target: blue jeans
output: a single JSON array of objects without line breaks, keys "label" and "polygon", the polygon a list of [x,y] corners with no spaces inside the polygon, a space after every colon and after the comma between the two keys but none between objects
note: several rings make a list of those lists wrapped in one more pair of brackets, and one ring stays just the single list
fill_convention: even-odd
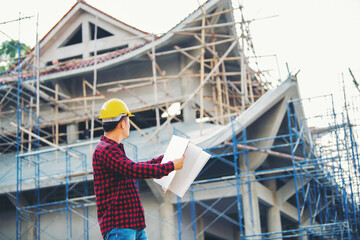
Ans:
[{"label": "blue jeans", "polygon": [[105,240],[146,240],[148,239],[146,233],[144,229],[140,230],[124,228],[114,228],[107,233],[105,237]]}]

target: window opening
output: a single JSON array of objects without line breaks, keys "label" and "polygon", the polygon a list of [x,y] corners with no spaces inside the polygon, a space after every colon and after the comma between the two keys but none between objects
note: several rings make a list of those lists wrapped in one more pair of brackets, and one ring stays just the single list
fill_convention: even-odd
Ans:
[{"label": "window opening", "polygon": [[[97,27],[97,39],[113,36],[115,34],[113,34],[98,26]],[[95,24],[91,23],[89,23],[90,29],[90,36],[91,40],[94,40],[95,28]]]},{"label": "window opening", "polygon": [[82,43],[82,25],[80,25],[70,36],[65,42],[62,46],[62,47],[74,45],[80,43]]}]

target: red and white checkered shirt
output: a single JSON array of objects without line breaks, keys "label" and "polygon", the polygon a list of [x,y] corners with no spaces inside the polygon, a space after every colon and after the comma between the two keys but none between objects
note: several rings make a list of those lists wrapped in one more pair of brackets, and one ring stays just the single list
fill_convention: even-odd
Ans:
[{"label": "red and white checkered shirt", "polygon": [[107,232],[114,228],[144,229],[146,227],[143,208],[140,200],[139,193],[135,179],[156,178],[160,178],[168,174],[175,169],[172,161],[161,165],[162,156],[146,162],[141,162],[135,163],[126,156],[124,149],[123,144],[118,144],[114,141],[102,135],[100,141],[95,149],[92,160],[93,165],[94,187],[96,198],[98,220],[103,238]]}]

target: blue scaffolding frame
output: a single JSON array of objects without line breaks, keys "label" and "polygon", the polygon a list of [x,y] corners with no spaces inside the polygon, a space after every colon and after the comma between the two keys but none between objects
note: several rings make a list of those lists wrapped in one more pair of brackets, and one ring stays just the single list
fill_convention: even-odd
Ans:
[{"label": "blue scaffolding frame", "polygon": [[[273,138],[247,139],[246,128],[237,134],[233,131],[232,143],[205,149],[213,155],[202,173],[210,166],[216,162],[221,162],[232,166],[234,170],[233,176],[201,180],[195,181],[189,190],[191,224],[184,228],[182,221],[182,214],[185,209],[181,199],[177,198],[178,228],[178,239],[182,239],[182,235],[194,233],[192,238],[196,239],[220,219],[224,219],[228,222],[238,227],[241,239],[283,239],[296,237],[302,239],[358,239],[359,223],[359,159],[357,143],[352,135],[352,125],[346,117],[335,113],[333,101],[331,97],[331,110],[329,126],[325,135],[333,142],[335,146],[325,146],[317,134],[312,134],[307,126],[307,118],[299,119],[296,110],[302,103],[303,99],[291,100],[287,101],[287,111],[286,115],[289,133],[277,136],[272,139],[286,139],[287,143],[264,148],[248,149],[244,148],[240,152],[236,145],[246,146],[258,142],[268,140]],[[295,181],[295,186],[301,185],[301,189],[295,188],[296,205],[298,220],[292,229],[284,229],[280,232],[271,232],[259,234],[246,235],[244,231],[244,220],[241,184],[250,191],[250,183],[281,178]],[[195,193],[211,189],[207,187],[197,187],[207,183],[218,182],[225,182],[222,186],[214,186],[213,189],[223,189],[231,186],[235,188],[237,193],[234,202],[237,206],[237,218],[229,218],[226,214],[229,208],[217,210],[215,206],[222,198],[217,199],[213,204],[209,205],[195,198]],[[248,151],[267,151],[285,147],[288,149],[292,164],[287,167],[249,172]],[[212,212],[217,215],[212,222],[198,232],[197,225],[199,218],[196,214],[196,207],[205,209],[204,212]],[[250,176],[264,175],[275,171],[281,171],[280,175],[251,179]],[[246,169],[238,169],[238,160],[241,156],[245,160]],[[249,198],[251,224],[254,220],[252,202]],[[337,152],[330,152],[334,147]],[[233,119],[232,126],[237,123]],[[233,156],[230,162],[229,156]],[[229,183],[230,179],[235,181]],[[251,198],[251,194],[246,195]]]},{"label": "blue scaffolding frame", "polygon": [[[57,219],[65,213],[66,223],[66,239],[78,238],[89,239],[89,218],[88,205],[89,201],[88,188],[88,168],[86,159],[86,155],[72,148],[66,148],[62,151],[55,149],[50,149],[46,151],[40,151],[19,155],[19,165],[18,170],[19,174],[18,181],[19,188],[18,195],[23,193],[22,187],[24,183],[30,184],[35,187],[35,191],[37,204],[26,206],[18,206],[17,229],[17,239],[22,239],[22,237],[27,231],[22,229],[22,223],[27,222],[35,228],[37,236],[34,238],[39,239],[43,236],[56,239],[50,232],[46,230],[50,224],[55,224]],[[73,236],[72,223],[72,215],[80,216],[83,220],[83,230],[80,236]],[[40,222],[40,216],[45,214],[56,214],[50,222],[44,228]],[[34,166],[34,174],[28,174],[28,176],[23,176],[20,171],[24,164],[26,166],[30,165]],[[39,219],[34,225],[31,219],[27,218],[25,213],[29,213]],[[53,186],[50,192],[41,193],[40,188],[48,186]],[[56,160],[52,157],[56,154],[60,157]],[[49,165],[56,165],[51,169]],[[81,215],[78,209],[82,210]]]},{"label": "blue scaffolding frame", "polygon": [[[38,137],[28,144],[34,143],[34,151],[27,153],[21,151],[23,130],[21,130],[23,113],[27,114],[33,119],[34,125],[31,127],[36,135],[40,137],[40,123],[39,118],[31,109],[25,108],[20,101],[26,96],[36,98],[38,93],[35,89],[33,97],[23,91],[23,83],[30,80],[34,81],[36,90],[38,85],[37,77],[29,79],[23,79],[22,74],[22,70],[23,60],[18,59],[17,68],[17,91],[16,98],[17,110],[16,119],[17,123],[16,146],[17,169],[16,200],[16,239],[21,239],[30,229],[34,230],[32,238],[39,239],[44,235],[48,238],[56,238],[46,229],[65,213],[66,221],[66,239],[73,239],[72,222],[72,216],[77,216],[83,219],[83,232],[77,238],[89,239],[89,220],[97,224],[96,217],[89,216],[88,207],[93,196],[89,196],[88,191],[88,186],[89,176],[86,155],[73,148],[68,147],[64,147],[56,149],[40,150],[40,142]],[[44,228],[41,223],[41,215],[58,213]],[[35,201],[27,204],[22,203],[23,194],[28,194],[27,189],[35,195],[31,199]],[[41,189],[47,186],[49,182],[53,182],[55,187],[46,194],[42,193]],[[26,175],[24,175],[23,167],[31,168],[35,171],[30,175],[28,170]],[[51,173],[47,172],[50,165],[55,165],[59,168]],[[20,57],[20,41],[18,41],[18,51]],[[38,46],[37,53],[40,57],[40,49]],[[59,196],[59,190],[63,192],[63,196]],[[28,228],[24,228],[24,223],[27,223]],[[76,198],[70,196],[69,194],[76,195]],[[78,209],[82,209],[81,215]],[[55,161],[53,156],[57,156]]]},{"label": "blue scaffolding frame", "polygon": [[[177,234],[177,239],[190,238],[197,239],[221,219],[237,228],[241,239],[284,239],[296,237],[310,239],[326,239],[330,236],[336,239],[357,239],[359,226],[359,170],[359,160],[357,144],[352,134],[352,127],[345,116],[332,112],[329,116],[332,120],[326,130],[326,134],[310,133],[306,126],[307,118],[299,119],[296,110],[303,100],[288,100],[286,116],[289,132],[275,137],[255,139],[248,139],[247,130],[244,126],[239,134],[235,132],[234,124],[239,124],[236,120],[232,121],[232,141],[205,150],[213,155],[199,176],[206,172],[210,167],[219,162],[233,168],[233,176],[196,180],[187,193],[190,200],[185,202],[180,198],[176,199],[176,205],[177,227],[173,229]],[[89,171],[84,154],[72,148],[63,148],[63,151],[56,149],[43,150],[24,154],[18,154],[17,228],[18,240],[29,230],[22,227],[22,222],[27,222],[36,229],[36,236],[38,240],[42,235],[53,237],[47,230],[50,224],[44,227],[40,226],[40,216],[49,213],[58,213],[50,223],[56,222],[56,218],[66,213],[67,239],[79,237],[89,240],[89,221],[97,224],[96,217],[89,215],[87,206],[90,202],[87,190],[88,175],[84,174],[74,182],[76,169],[83,173]],[[265,232],[261,234],[246,235],[244,219],[243,190],[251,191],[251,184],[272,179],[283,179],[287,181],[294,180],[296,185],[302,185],[300,189],[295,188],[296,205],[298,220],[292,229],[284,229],[279,232]],[[283,149],[289,149],[288,153],[281,153],[291,160],[290,166],[269,169],[264,169],[253,172],[249,169],[249,152],[256,151],[267,153]],[[196,199],[195,195],[205,190],[216,190],[234,188],[236,195],[224,209],[219,209],[216,204],[226,200],[225,196],[210,202]],[[22,206],[19,202],[23,184],[33,181],[35,189],[37,204],[29,206]],[[48,156],[54,156],[56,152],[60,155],[58,160],[63,166],[62,179],[44,172],[41,167],[54,160]],[[73,236],[72,219],[73,214],[80,215],[83,219],[83,231],[81,236]],[[42,195],[40,190],[43,186],[41,181],[44,177],[55,182],[56,187],[46,195]],[[276,140],[286,140],[285,143],[255,149],[250,147],[257,143],[271,139]],[[203,215],[211,213],[214,217],[206,227],[200,228],[197,225]],[[57,190],[60,186],[64,186],[64,200],[48,201]],[[248,193],[247,197],[250,204],[250,222],[254,225],[255,217],[252,202],[252,195]],[[29,165],[34,165],[34,174],[30,176],[23,176],[22,168]],[[334,142],[328,146],[321,143],[321,139],[324,135],[330,137]],[[184,224],[183,213],[190,211],[191,224]],[[137,146],[130,144],[133,154],[133,159],[137,161]],[[76,204],[68,194],[76,190],[78,195]],[[227,212],[232,209],[236,209],[236,217],[228,217]],[[84,192],[79,193],[75,186],[83,183]],[[36,216],[35,221],[27,218],[25,213],[31,213]],[[205,183],[218,183],[220,185],[206,186]],[[239,160],[244,161],[245,168],[240,167]],[[156,217],[161,224],[167,223]],[[282,172],[276,176],[271,174],[275,172]],[[81,214],[75,209],[83,209]],[[153,213],[146,211],[149,216]],[[198,208],[203,211],[197,212]]]},{"label": "blue scaffolding frame", "polygon": [[[301,106],[304,99],[291,100],[287,102],[287,116],[288,133],[273,137],[257,139],[248,139],[247,130],[244,126],[239,134],[235,132],[234,127],[236,120],[232,119],[232,142],[206,149],[212,156],[202,174],[214,164],[219,162],[233,168],[233,176],[196,180],[187,193],[190,199],[187,203],[178,197],[176,207],[177,225],[174,229],[179,239],[190,236],[197,239],[221,219],[237,227],[241,239],[278,239],[298,237],[302,239],[325,239],[329,237],[337,239],[359,239],[359,204],[360,200],[359,181],[360,173],[359,148],[353,132],[353,127],[348,117],[343,114],[336,114],[332,97],[331,98],[331,111],[328,116],[330,120],[325,136],[331,139],[331,144],[327,145],[322,143],[324,136],[311,133],[307,126],[308,118],[298,119],[297,106]],[[96,222],[96,217],[89,215],[88,208],[90,203],[89,199],[93,197],[88,195],[88,174],[76,176],[77,171],[83,173],[88,172],[86,155],[72,148],[54,149],[39,151],[39,139],[35,140],[35,151],[27,154],[22,154],[20,150],[22,132],[20,128],[22,124],[22,113],[25,112],[34,118],[34,133],[40,136],[39,118],[30,110],[20,104],[23,93],[23,82],[36,79],[22,79],[21,63],[19,60],[17,71],[18,76],[17,85],[17,137],[17,181],[16,204],[16,238],[21,239],[31,228],[35,229],[35,238],[40,239],[42,235],[51,238],[56,238],[46,229],[65,213],[66,225],[66,239],[79,238],[89,239],[89,222]],[[256,222],[251,194],[244,195],[244,189],[251,193],[251,184],[272,179],[294,180],[296,186],[301,185],[301,189],[295,188],[295,197],[298,220],[292,229],[284,229],[279,232],[267,232],[260,234],[246,235],[245,229],[243,200],[246,196],[250,206],[250,221],[253,229]],[[266,152],[285,148],[290,152],[286,154],[292,160],[289,166],[273,169],[263,169],[254,172],[250,171],[248,154],[252,151]],[[234,198],[229,202],[226,208],[221,209],[217,207],[218,203],[225,200],[225,196],[210,203],[196,199],[195,194],[205,190],[223,189],[234,188],[236,193]],[[30,182],[34,185],[35,203],[26,207],[21,204],[21,195],[27,191],[23,187]],[[50,175],[41,168],[53,162],[52,156],[56,154],[61,155],[58,159],[63,171],[57,171],[58,176]],[[287,143],[254,149],[246,148],[259,142],[278,139],[285,139]],[[74,236],[72,219],[75,215],[83,218],[83,232],[78,236]],[[200,229],[197,224],[205,213],[211,213],[214,217],[207,226]],[[53,182],[55,187],[44,196],[41,191],[45,184],[43,178]],[[41,215],[50,213],[56,215],[44,228],[41,224]],[[34,167],[34,174],[29,176],[23,176],[23,168],[26,164]],[[191,219],[190,224],[184,225],[184,212],[189,210]],[[64,187],[62,199],[56,201],[56,194],[60,187]],[[231,209],[235,209],[236,217],[228,217],[227,212]],[[137,147],[130,144],[135,154],[134,158],[137,162]],[[186,137],[187,135],[173,128],[173,133]],[[213,187],[201,186],[207,183],[221,183]],[[31,226],[24,230],[23,223],[27,223]],[[244,161],[245,168],[240,168],[240,161]],[[274,171],[283,173],[275,176],[271,175]],[[198,208],[205,209],[200,214],[196,212]],[[70,194],[74,194],[78,197],[72,198]],[[255,176],[264,176],[259,179]],[[82,210],[81,214],[76,210]]]}]

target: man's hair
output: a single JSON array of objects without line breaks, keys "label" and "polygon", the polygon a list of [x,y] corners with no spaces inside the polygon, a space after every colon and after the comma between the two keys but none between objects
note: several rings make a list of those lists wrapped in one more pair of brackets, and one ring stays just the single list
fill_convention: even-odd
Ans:
[{"label": "man's hair", "polygon": [[110,132],[115,129],[120,122],[126,118],[124,117],[128,117],[127,116],[123,116],[119,121],[107,122],[103,122],[102,124],[104,132]]}]

